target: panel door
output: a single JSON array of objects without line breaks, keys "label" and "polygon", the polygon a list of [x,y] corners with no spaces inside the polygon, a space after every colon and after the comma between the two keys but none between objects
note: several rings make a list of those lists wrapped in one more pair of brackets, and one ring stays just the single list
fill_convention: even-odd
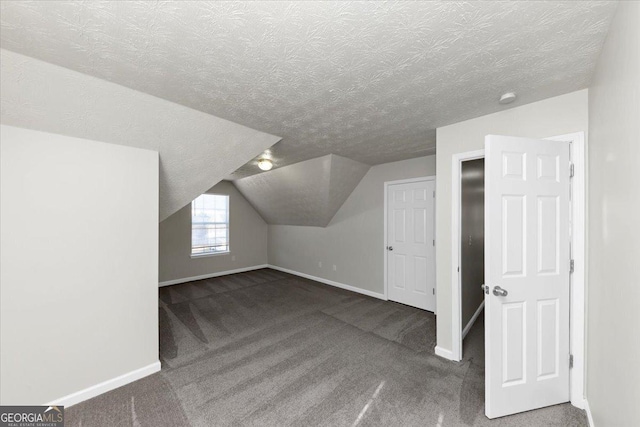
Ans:
[{"label": "panel door", "polygon": [[389,185],[387,193],[387,275],[388,299],[394,301],[431,311],[435,311],[435,268],[434,203],[435,181],[431,180]]},{"label": "panel door", "polygon": [[569,401],[569,350],[570,258],[570,143],[490,135],[485,140],[486,187],[485,191],[485,280],[489,293],[485,294],[486,416],[493,418]]}]

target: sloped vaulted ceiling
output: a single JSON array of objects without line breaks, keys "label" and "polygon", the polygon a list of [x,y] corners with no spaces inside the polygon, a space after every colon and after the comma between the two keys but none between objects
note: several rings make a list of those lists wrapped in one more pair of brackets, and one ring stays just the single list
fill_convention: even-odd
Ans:
[{"label": "sloped vaulted ceiling", "polygon": [[370,166],[339,156],[331,154],[325,156],[305,161],[263,173],[235,180],[234,183],[239,190],[253,205],[269,224],[299,225],[324,227],[328,225],[333,217],[369,169]]},{"label": "sloped vaulted ceiling", "polygon": [[164,219],[184,206],[252,158],[277,142],[280,138],[198,111],[118,85],[2,49],[0,65],[1,114],[0,120],[4,124],[157,151],[160,156],[160,220]]},{"label": "sloped vaulted ceiling", "polygon": [[[193,1],[60,1],[0,1],[1,48],[85,74],[80,79],[50,67],[60,86],[50,83],[48,74],[31,75],[33,86],[17,74],[7,87],[18,87],[38,101],[35,109],[17,93],[5,94],[3,63],[2,114],[14,124],[89,138],[135,145],[143,141],[160,148],[163,186],[161,211],[163,218],[218,181],[221,174],[250,188],[273,188],[272,176],[303,173],[296,167],[249,181],[239,179],[260,172],[252,159],[277,138],[245,128],[235,137],[228,138],[229,121],[218,128],[220,117],[283,138],[270,152],[278,168],[333,153],[371,166],[435,153],[435,128],[587,87],[617,3],[613,1],[460,1],[390,2],[338,1],[331,2]],[[327,163],[331,173],[313,172],[312,177],[298,178],[309,186],[281,182],[286,191],[262,192],[250,197],[268,219],[277,213],[288,223],[325,224],[348,186],[336,185],[341,174],[336,157],[310,163],[309,170]],[[120,86],[105,86],[98,92],[106,94],[106,101],[97,96],[89,75],[192,108],[190,114],[173,107],[144,111],[153,102],[138,93],[131,104],[113,98],[111,90],[123,93]],[[293,212],[271,204],[281,193],[298,196],[281,201],[287,207],[312,197]],[[508,90],[518,92],[518,100],[506,107],[497,103],[497,98]],[[76,91],[73,108],[60,109],[52,99],[68,97]],[[110,128],[96,114],[103,114],[118,124]],[[196,120],[197,110],[210,114]],[[315,189],[322,195],[304,194]],[[74,113],[84,119],[74,122]],[[329,207],[319,206],[322,199]]]},{"label": "sloped vaulted ceiling", "polygon": [[[272,151],[279,167],[332,153],[371,165],[434,154],[435,128],[508,108],[496,102],[502,92],[517,91],[518,99],[511,107],[586,88],[617,4],[610,1],[335,1],[331,2],[291,1],[4,1],[0,2],[1,42],[4,48],[138,90],[284,138]],[[253,163],[233,174],[234,179],[259,172]]]}]

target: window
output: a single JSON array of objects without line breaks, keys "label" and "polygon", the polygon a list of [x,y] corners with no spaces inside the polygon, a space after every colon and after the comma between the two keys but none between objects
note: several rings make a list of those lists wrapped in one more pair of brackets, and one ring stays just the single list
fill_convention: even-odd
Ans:
[{"label": "window", "polygon": [[224,253],[229,251],[229,195],[202,194],[192,202],[192,245],[191,256],[197,256]]}]

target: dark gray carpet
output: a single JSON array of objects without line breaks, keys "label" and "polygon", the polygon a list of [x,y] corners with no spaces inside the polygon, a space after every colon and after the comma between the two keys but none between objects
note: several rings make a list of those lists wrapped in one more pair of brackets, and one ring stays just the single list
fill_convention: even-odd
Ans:
[{"label": "dark gray carpet", "polygon": [[459,364],[435,357],[435,315],[393,302],[386,302],[268,269],[256,271],[161,288],[159,313],[162,372],[72,407],[66,411],[68,426],[227,426],[473,426],[587,426],[584,412],[565,404],[489,421],[484,415],[484,354],[482,321],[477,322],[465,340],[465,360]]}]

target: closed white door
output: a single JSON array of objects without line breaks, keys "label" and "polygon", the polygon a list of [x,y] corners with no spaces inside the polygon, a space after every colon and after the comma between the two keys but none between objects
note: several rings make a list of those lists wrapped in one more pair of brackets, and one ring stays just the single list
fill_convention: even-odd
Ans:
[{"label": "closed white door", "polygon": [[435,311],[435,250],[434,224],[435,180],[424,180],[413,182],[387,185],[387,277],[388,299],[394,301],[430,311]]},{"label": "closed white door", "polygon": [[487,417],[493,418],[569,401],[569,342],[570,266],[570,143],[491,135],[485,138],[485,293],[485,323],[486,379],[485,408]]}]

